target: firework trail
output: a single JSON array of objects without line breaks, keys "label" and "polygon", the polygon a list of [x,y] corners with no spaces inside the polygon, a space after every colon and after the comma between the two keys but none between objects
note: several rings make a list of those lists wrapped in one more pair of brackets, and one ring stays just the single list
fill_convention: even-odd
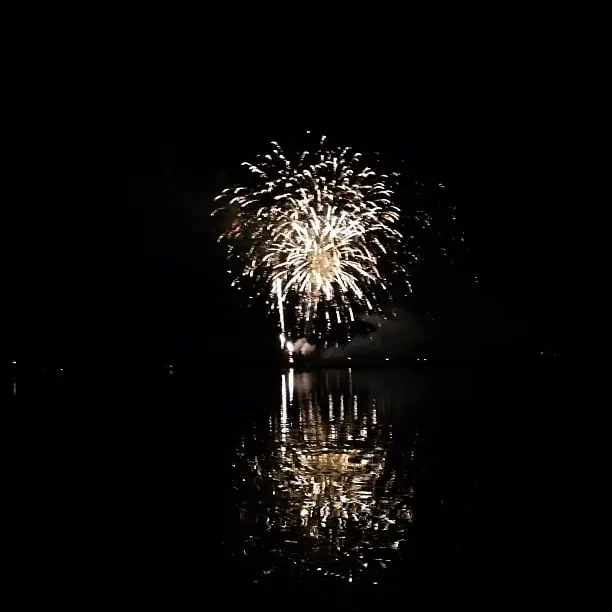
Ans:
[{"label": "firework trail", "polygon": [[[388,276],[400,277],[407,283],[406,263],[418,258],[409,252],[400,258],[397,253],[404,243],[400,228],[400,209],[393,203],[396,174],[382,174],[366,164],[361,155],[348,148],[328,148],[324,136],[315,152],[304,151],[296,156],[286,156],[278,143],[272,142],[272,152],[258,157],[255,163],[244,162],[252,179],[249,183],[226,189],[215,199],[223,204],[212,213],[227,211],[231,217],[229,226],[219,239],[227,240],[229,260],[237,264],[236,275],[232,283],[240,288],[244,281],[251,282],[259,294],[265,294],[270,308],[278,311],[282,345],[286,336],[285,311],[293,313],[298,322],[308,328],[315,316],[324,316],[328,330],[332,319],[338,323],[354,319],[353,307],[362,307],[370,311],[389,297]],[[422,223],[430,223],[425,216]]]}]

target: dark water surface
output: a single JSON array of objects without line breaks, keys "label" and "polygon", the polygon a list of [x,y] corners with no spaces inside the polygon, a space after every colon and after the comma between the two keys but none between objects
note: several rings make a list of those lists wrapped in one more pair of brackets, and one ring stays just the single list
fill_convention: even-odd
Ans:
[{"label": "dark water surface", "polygon": [[496,584],[516,589],[566,575],[573,564],[572,493],[575,448],[570,433],[584,399],[584,371],[579,368],[528,365],[400,370],[343,370],[306,373],[177,366],[173,373],[164,368],[118,369],[111,365],[89,369],[83,364],[64,369],[14,368],[5,378],[6,499],[9,511],[5,523],[11,569],[17,582],[40,572],[56,590],[129,588],[150,595],[176,579],[203,598],[277,594],[288,587],[343,597],[398,594],[406,599],[429,588],[440,596],[457,577],[465,589],[478,591]]}]

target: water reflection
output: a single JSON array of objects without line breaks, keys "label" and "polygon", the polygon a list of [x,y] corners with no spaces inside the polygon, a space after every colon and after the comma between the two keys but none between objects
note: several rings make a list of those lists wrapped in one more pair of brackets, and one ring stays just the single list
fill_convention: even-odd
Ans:
[{"label": "water reflection", "polygon": [[353,374],[350,370],[322,373],[298,373],[291,370],[280,379],[280,405],[269,418],[267,428],[255,429],[254,435],[243,438],[236,467],[243,537],[241,555],[252,559],[255,581],[263,581],[280,573],[298,576],[311,572],[325,579],[377,583],[385,571],[401,554],[402,544],[409,537],[414,491],[410,465],[414,458],[414,439],[403,440],[401,448],[394,443],[394,416],[405,393],[397,395],[398,387],[369,385],[367,373]]}]

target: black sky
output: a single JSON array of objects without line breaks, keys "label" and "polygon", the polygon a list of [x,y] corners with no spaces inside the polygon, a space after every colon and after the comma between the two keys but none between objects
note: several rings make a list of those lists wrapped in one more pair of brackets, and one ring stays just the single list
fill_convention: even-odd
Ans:
[{"label": "black sky", "polygon": [[[500,328],[511,320],[537,337],[537,342],[583,347],[591,343],[604,319],[591,289],[593,273],[584,256],[586,246],[574,208],[559,200],[558,177],[555,172],[558,139],[551,140],[550,124],[543,120],[543,108],[534,101],[505,99],[503,91],[487,92],[470,100],[453,88],[425,104],[392,96],[391,104],[369,94],[343,112],[343,92],[335,93],[330,105],[313,96],[294,104],[289,90],[281,101],[276,93],[265,90],[236,96],[227,82],[211,87],[151,82],[84,87],[63,87],[13,96],[2,118],[0,149],[3,171],[3,293],[9,309],[2,315],[10,353],[50,355],[129,353],[165,355],[189,351],[201,353],[224,337],[230,345],[260,342],[269,336],[256,315],[246,320],[226,286],[222,259],[211,238],[212,229],[208,216],[213,195],[229,181],[239,162],[261,150],[270,139],[291,143],[307,128],[363,150],[376,150],[389,159],[403,161],[408,173],[432,181],[443,180],[451,189],[471,250],[466,264],[480,280],[477,298],[484,315],[498,319]],[[464,308],[465,296],[460,288],[432,287],[439,302]],[[244,103],[247,94],[255,101]]]}]

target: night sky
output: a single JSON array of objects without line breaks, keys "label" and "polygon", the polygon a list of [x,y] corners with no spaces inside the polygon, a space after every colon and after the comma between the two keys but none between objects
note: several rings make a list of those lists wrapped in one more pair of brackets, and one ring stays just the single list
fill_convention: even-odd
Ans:
[{"label": "night sky", "polygon": [[[470,249],[455,272],[424,275],[419,300],[461,322],[464,311],[499,330],[521,329],[515,344],[581,350],[591,346],[603,329],[602,305],[595,297],[595,270],[589,263],[576,207],[560,200],[556,161],[562,155],[536,110],[492,94],[473,105],[453,90],[433,104],[396,101],[391,105],[367,96],[344,113],[337,97],[332,104],[282,101],[270,92],[254,95],[253,104],[240,105],[225,84],[214,97],[208,88],[150,83],[80,88],[58,86],[52,91],[16,93],[0,122],[2,169],[2,269],[4,338],[10,354],[37,359],[76,359],[75,355],[152,357],[166,360],[180,355],[206,355],[211,346],[228,350],[275,341],[273,322],[263,323],[259,311],[247,316],[227,286],[222,256],[209,217],[213,196],[235,178],[239,162],[265,148],[269,139],[294,143],[306,129],[326,133],[331,141],[381,153],[390,160],[403,160],[407,174],[431,182],[444,181],[456,206]],[[478,276],[477,288],[469,279]]]}]

